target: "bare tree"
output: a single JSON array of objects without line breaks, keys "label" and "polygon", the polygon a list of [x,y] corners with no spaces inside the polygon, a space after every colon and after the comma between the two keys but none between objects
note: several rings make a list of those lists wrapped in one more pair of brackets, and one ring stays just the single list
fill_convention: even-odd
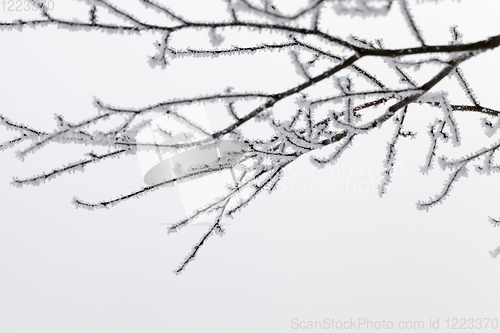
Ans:
[{"label": "bare tree", "polygon": [[[436,163],[450,174],[441,191],[432,198],[417,202],[417,208],[426,210],[443,201],[449,194],[455,182],[466,175],[472,165],[478,173],[491,174],[500,170],[493,160],[500,145],[496,132],[500,126],[499,111],[481,104],[459,66],[500,45],[500,34],[484,40],[465,42],[457,26],[450,27],[451,37],[447,44],[429,45],[411,12],[413,5],[426,6],[417,2],[388,0],[317,0],[288,2],[289,7],[276,5],[270,0],[218,0],[224,5],[225,19],[195,20],[158,0],[138,0],[134,4],[163,15],[163,24],[152,23],[137,16],[125,4],[106,0],[87,0],[88,20],[68,19],[53,15],[46,1],[33,1],[40,18],[0,23],[2,29],[55,26],[62,29],[138,34],[153,32],[160,36],[149,62],[154,67],[176,66],[178,57],[242,57],[262,52],[286,52],[303,82],[281,91],[235,91],[230,87],[217,94],[201,95],[180,99],[170,96],[163,102],[141,108],[110,105],[96,98],[97,115],[71,124],[61,115],[56,116],[57,128],[51,132],[42,131],[0,115],[0,123],[19,134],[15,138],[2,144],[3,149],[27,142],[17,155],[21,159],[52,143],[82,144],[108,148],[105,154],[88,153],[82,160],[26,179],[15,178],[12,183],[17,186],[34,185],[108,159],[136,153],[138,148],[150,148],[173,154],[203,147],[218,147],[215,158],[185,166],[170,178],[161,173],[145,187],[106,201],[91,202],[75,197],[73,203],[78,207],[90,209],[106,208],[183,180],[196,178],[240,167],[234,183],[227,184],[226,193],[169,227],[169,232],[176,232],[204,214],[215,214],[214,221],[175,272],[181,273],[211,235],[224,232],[222,219],[233,215],[245,207],[260,193],[276,189],[286,167],[307,153],[312,164],[320,168],[333,163],[362,136],[384,126],[393,128],[393,135],[388,141],[379,195],[386,193],[395,166],[398,141],[416,136],[406,125],[407,115],[425,104],[435,109],[435,119],[426,130],[430,138],[429,150],[421,166],[422,173],[428,173]],[[348,38],[336,37],[335,31],[330,31],[328,21],[330,17],[350,15],[353,26],[366,17],[378,17],[381,21],[393,10],[398,10],[407,23],[409,35],[400,41],[403,46],[413,41],[414,47],[385,48],[383,37],[373,40],[353,35]],[[456,113],[470,113],[482,124],[488,143],[478,150],[453,158],[438,155],[439,147],[447,145],[460,146],[462,141]],[[196,103],[219,104],[230,119],[224,127],[210,131],[189,114],[189,106]],[[209,48],[176,48],[171,39],[185,31],[193,31],[207,36],[213,46]],[[446,77],[452,77],[461,87],[470,103],[460,104],[450,101],[448,92],[433,88]],[[227,34],[263,34],[274,42],[260,42],[248,46],[243,38],[240,44],[227,46],[224,41]],[[159,141],[141,141],[137,133],[147,128],[157,116],[165,116],[169,121],[156,128],[162,134]],[[271,129],[271,134],[256,138],[247,134],[246,127],[251,124],[256,128]],[[399,84],[388,84],[378,77],[381,71],[389,71],[399,78]],[[294,99],[295,109],[277,114],[276,108],[281,101]],[[120,122],[118,126],[106,131],[100,130],[98,125],[111,119]],[[425,80],[415,78],[422,68],[431,69],[434,73]],[[359,64],[361,59],[383,59],[384,67],[378,62],[370,67],[370,61]],[[122,23],[108,23],[103,17],[114,14]],[[220,148],[225,142],[239,142],[225,150]],[[500,219],[489,218],[494,226],[500,225]],[[500,252],[500,248],[490,252],[495,258]],[[329,84],[329,89],[324,89],[325,82]]]}]

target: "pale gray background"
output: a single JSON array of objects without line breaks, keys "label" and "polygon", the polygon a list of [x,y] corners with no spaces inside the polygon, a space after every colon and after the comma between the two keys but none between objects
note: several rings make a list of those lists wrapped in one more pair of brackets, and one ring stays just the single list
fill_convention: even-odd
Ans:
[{"label": "pale gray background", "polygon": [[[213,237],[180,277],[171,273],[203,233],[205,227],[190,227],[176,234],[166,235],[166,227],[158,224],[172,222],[174,193],[166,189],[103,211],[76,210],[70,202],[74,194],[85,200],[107,199],[142,186],[139,165],[134,157],[106,162],[36,187],[15,188],[9,184],[13,176],[25,177],[71,161],[84,151],[68,146],[47,147],[21,162],[14,157],[13,150],[1,152],[0,287],[0,332],[291,332],[290,319],[313,320],[367,317],[373,320],[424,320],[441,318],[442,328],[447,317],[498,317],[500,262],[491,258],[487,252],[500,244],[500,233],[487,222],[487,215],[499,217],[498,198],[499,176],[462,178],[444,204],[426,212],[416,211],[415,202],[437,193],[447,175],[438,170],[428,177],[417,173],[427,151],[426,123],[433,119],[432,113],[423,110],[419,139],[402,141],[397,170],[388,195],[381,200],[373,190],[362,193],[366,183],[380,180],[380,163],[390,131],[360,138],[341,160],[344,165],[363,168],[361,174],[337,172],[334,166],[321,172],[309,167],[305,158],[290,166],[278,193],[260,196],[228,225],[225,237]],[[239,63],[224,57],[211,67],[192,67],[188,60],[164,71],[150,68],[145,60],[153,53],[154,35],[117,35],[67,31],[47,28],[0,32],[0,112],[14,120],[48,130],[54,125],[53,113],[60,113],[75,121],[96,113],[91,104],[93,95],[114,105],[138,107],[204,90],[222,91],[230,78],[216,67],[223,64],[245,72],[240,87],[256,85],[267,75],[259,89],[286,85],[299,80],[287,61],[263,62],[266,54],[250,58],[255,65],[238,68]],[[468,42],[500,33],[497,16],[500,11],[499,1],[464,1],[438,5],[430,4],[414,11],[430,43],[447,43],[449,25],[458,23]],[[484,106],[500,109],[496,76],[500,75],[498,50],[477,57],[462,66]],[[314,190],[312,182],[354,181],[357,187],[340,193]],[[409,34],[400,18],[389,27],[376,26],[394,36]],[[2,128],[0,135],[3,140],[15,134]],[[377,30],[367,21],[364,29]],[[1,20],[11,17],[0,12]]]}]

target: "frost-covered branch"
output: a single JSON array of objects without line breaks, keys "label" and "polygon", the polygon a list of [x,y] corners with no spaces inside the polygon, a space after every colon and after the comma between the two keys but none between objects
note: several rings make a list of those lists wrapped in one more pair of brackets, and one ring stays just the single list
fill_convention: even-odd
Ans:
[{"label": "frost-covered branch", "polygon": [[[429,46],[424,40],[425,30],[413,15],[408,1],[334,0],[312,0],[299,9],[278,8],[271,0],[220,0],[226,10],[224,18],[195,18],[155,0],[137,0],[144,10],[156,12],[165,20],[154,23],[127,9],[126,4],[102,0],[87,0],[86,20],[64,18],[63,13],[50,13],[42,2],[37,2],[39,18],[0,22],[1,30],[55,26],[62,29],[159,36],[148,64],[162,68],[175,67],[184,57],[195,61],[231,57],[245,59],[256,54],[266,53],[281,56],[299,76],[299,80],[270,91],[233,91],[229,84],[224,92],[191,95],[183,98],[167,95],[160,100],[141,107],[113,105],[99,99],[95,100],[96,116],[70,123],[61,115],[55,115],[56,128],[50,132],[38,130],[0,115],[0,124],[16,133],[15,137],[1,144],[0,149],[21,146],[17,156],[23,159],[49,145],[58,143],[88,146],[105,151],[87,153],[81,159],[35,176],[22,179],[14,178],[13,185],[34,185],[109,159],[135,153],[137,149],[149,149],[179,154],[191,149],[216,146],[227,140],[239,141],[244,147],[240,151],[218,155],[217,159],[193,164],[182,175],[134,190],[107,200],[87,201],[76,198],[72,202],[78,207],[89,209],[107,208],[178,182],[196,179],[238,167],[242,170],[242,177],[234,184],[225,184],[227,193],[206,203],[169,228],[169,232],[176,232],[205,214],[218,213],[213,222],[175,272],[181,273],[212,234],[223,232],[223,220],[241,210],[266,190],[270,192],[276,189],[286,167],[303,155],[309,155],[311,163],[319,168],[338,161],[344,152],[357,144],[355,137],[367,135],[384,126],[392,126],[392,134],[387,140],[387,152],[383,160],[384,172],[379,186],[380,194],[385,193],[391,181],[400,139],[418,135],[405,122],[425,104],[435,113],[435,121],[429,125],[430,142],[427,156],[422,156],[422,173],[428,173],[437,159],[443,169],[451,168],[452,172],[439,194],[425,202],[418,202],[419,209],[427,209],[443,201],[451,192],[453,184],[462,176],[466,176],[467,165],[484,157],[484,163],[475,169],[480,173],[489,174],[500,170],[493,161],[500,144],[493,142],[468,155],[449,160],[445,156],[437,157],[449,141],[457,148],[467,139],[460,134],[461,124],[455,114],[461,112],[483,116],[477,121],[483,126],[486,138],[492,138],[500,127],[500,110],[482,105],[460,65],[500,46],[500,35],[477,41],[466,43],[456,27],[451,27],[452,41]],[[340,37],[331,32],[326,17],[350,15],[355,26],[357,18],[374,17],[381,20],[396,6],[420,46],[385,48],[382,36],[374,40],[361,36]],[[224,125],[214,130],[203,126],[186,109],[194,104],[218,105],[230,119]],[[435,87],[447,77],[460,87],[471,105],[453,102],[448,91],[437,91]],[[193,32],[210,44],[182,46],[176,45],[183,32]],[[150,140],[139,138],[138,132],[146,128],[153,128],[152,121],[159,116],[165,122],[154,127],[161,137]],[[274,134],[250,136],[246,131],[251,127],[271,129]],[[414,73],[429,65],[431,69],[424,82]],[[248,43],[245,38],[227,38],[239,33],[260,37]],[[121,23],[107,22],[105,14],[111,14]],[[387,73],[399,78],[399,83],[389,83]],[[399,37],[402,45],[408,45],[406,37]],[[252,104],[251,108],[242,107],[245,103]],[[316,155],[321,149],[328,154]],[[236,40],[235,44],[226,41]]]}]

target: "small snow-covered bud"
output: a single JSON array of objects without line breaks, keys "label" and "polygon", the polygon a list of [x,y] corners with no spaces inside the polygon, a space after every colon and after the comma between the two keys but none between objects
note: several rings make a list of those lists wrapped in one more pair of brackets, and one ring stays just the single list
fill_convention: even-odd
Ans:
[{"label": "small snow-covered bud", "polygon": [[500,253],[500,246],[498,246],[498,247],[490,251],[489,252],[490,256],[494,258],[496,258]]},{"label": "small snow-covered bud", "polygon": [[491,224],[495,227],[500,227],[500,219],[495,219],[491,217],[488,217],[490,224]]},{"label": "small snow-covered bud", "polygon": [[310,100],[308,99],[308,95],[304,93],[304,94],[299,95],[296,99],[296,105],[301,109],[306,109],[306,110],[310,108],[311,104]]},{"label": "small snow-covered bud", "polygon": [[450,27],[450,32],[452,36],[452,41],[448,44],[452,45],[457,44],[462,44],[463,34],[459,32],[456,25]]},{"label": "small snow-covered bud", "polygon": [[490,138],[495,134],[500,127],[500,119],[496,119],[496,121],[494,122],[487,118],[481,118],[481,124],[484,130],[486,136]]},{"label": "small snow-covered bud", "polygon": [[215,31],[217,30],[213,28],[208,31],[211,45],[215,47],[220,46],[223,42],[225,38],[220,34],[219,34]]}]

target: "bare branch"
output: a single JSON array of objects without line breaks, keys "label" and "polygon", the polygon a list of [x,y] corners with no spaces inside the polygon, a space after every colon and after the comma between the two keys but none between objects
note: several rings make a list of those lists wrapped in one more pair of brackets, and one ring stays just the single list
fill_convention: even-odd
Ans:
[{"label": "bare branch", "polygon": [[[85,22],[53,16],[41,1],[36,1],[41,19],[0,22],[0,29],[53,26],[64,29],[148,35],[153,33],[158,35],[154,52],[149,61],[150,66],[166,68],[166,74],[184,58],[204,58],[235,57],[287,51],[294,66],[301,79],[300,84],[290,83],[276,91],[244,91],[236,93],[229,86],[223,93],[189,94],[185,97],[166,96],[163,101],[139,107],[114,106],[96,99],[97,115],[75,123],[68,122],[63,115],[55,115],[56,129],[48,133],[12,121],[0,114],[0,124],[17,134],[0,145],[3,149],[27,143],[17,155],[22,158],[52,143],[62,143],[106,147],[107,154],[88,153],[83,159],[25,179],[14,178],[13,185],[35,185],[63,174],[84,169],[87,165],[108,159],[134,153],[137,148],[156,149],[161,161],[164,150],[178,155],[198,149],[217,147],[217,156],[194,162],[185,170],[172,172],[176,177],[109,200],[86,202],[75,197],[73,203],[81,209],[107,208],[180,181],[191,181],[223,171],[230,171],[235,184],[224,184],[224,194],[197,208],[188,216],[169,227],[169,232],[176,232],[204,214],[217,214],[216,219],[176,270],[177,275],[193,260],[211,235],[223,233],[222,218],[229,217],[246,206],[265,190],[271,192],[276,189],[286,167],[305,154],[310,154],[310,160],[318,169],[337,161],[354,143],[354,136],[374,132],[392,118],[395,124],[392,136],[388,138],[382,182],[379,186],[380,195],[386,192],[393,173],[400,137],[414,137],[415,133],[406,130],[411,112],[419,112],[417,105],[429,105],[437,117],[429,129],[430,139],[428,153],[421,171],[426,173],[432,168],[437,152],[442,150],[441,142],[461,145],[459,116],[455,118],[455,112],[469,112],[471,116],[478,116],[486,137],[491,139],[500,126],[500,111],[482,106],[458,66],[465,61],[500,46],[500,35],[466,44],[455,26],[451,28],[452,40],[446,45],[427,45],[406,0],[399,0],[401,12],[411,32],[421,45],[416,47],[384,48],[383,36],[370,40],[363,35],[341,38],[332,33],[326,18],[332,14],[356,17],[383,16],[389,12],[393,2],[313,0],[299,10],[283,11],[269,0],[261,0],[262,6],[248,0],[220,0],[227,13],[221,18],[192,19],[157,0],[138,0],[145,10],[153,10],[164,19],[155,25],[109,0],[89,0]],[[500,144],[490,142],[475,152],[450,160],[444,156],[437,160],[443,169],[451,168],[452,172],[440,193],[427,201],[418,203],[419,209],[427,209],[444,200],[459,177],[466,176],[467,164],[483,158],[482,163],[474,166],[479,174],[489,174],[500,171],[500,166],[493,161]],[[178,109],[204,103],[217,103],[226,108],[225,125],[212,129],[206,128],[191,114]],[[446,77],[455,76],[472,105],[453,103],[447,91],[432,91]],[[201,33],[205,41],[208,32],[211,47],[183,41],[178,48],[178,41],[192,33]],[[159,138],[139,135],[158,115],[165,118],[155,129],[162,134]],[[226,140],[233,140],[246,148],[224,151],[221,147]],[[430,78],[422,84],[412,72],[428,69]],[[119,18],[119,23],[107,24],[103,14],[108,12]],[[252,34],[252,44],[237,38],[239,33]],[[386,74],[397,75],[402,83],[389,83]],[[322,149],[329,151],[327,156],[319,157],[314,153]],[[224,41],[234,40],[236,45],[218,47]],[[253,103],[246,109],[241,102]],[[241,172],[241,178],[236,182],[236,174]],[[113,128],[100,128],[111,123]]]}]

